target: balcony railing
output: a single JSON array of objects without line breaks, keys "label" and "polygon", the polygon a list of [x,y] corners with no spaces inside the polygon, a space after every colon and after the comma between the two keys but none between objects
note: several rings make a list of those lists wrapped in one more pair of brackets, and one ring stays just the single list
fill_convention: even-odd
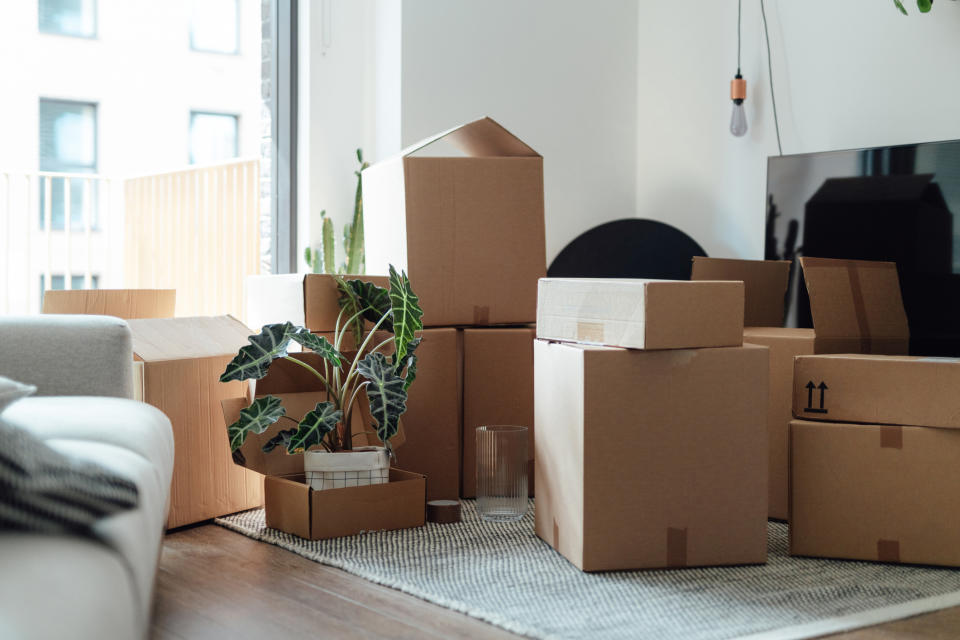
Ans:
[{"label": "balcony railing", "polygon": [[39,313],[43,290],[53,288],[177,288],[177,316],[231,313],[241,319],[243,311],[243,284],[247,275],[259,272],[259,160],[252,159],[125,179],[113,179],[93,174],[33,173],[0,173],[0,313]]}]

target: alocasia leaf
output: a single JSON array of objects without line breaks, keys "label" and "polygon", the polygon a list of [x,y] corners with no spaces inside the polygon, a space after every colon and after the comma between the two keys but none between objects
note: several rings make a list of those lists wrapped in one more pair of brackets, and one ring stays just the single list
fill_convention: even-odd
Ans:
[{"label": "alocasia leaf", "polygon": [[255,400],[249,407],[241,410],[238,420],[227,427],[229,443],[232,451],[238,450],[243,444],[249,433],[261,434],[284,415],[285,411],[280,399],[272,396],[266,396]]},{"label": "alocasia leaf", "polygon": [[[416,376],[417,357],[414,353],[421,342],[423,338],[416,338],[409,343],[404,361],[399,361],[395,352],[390,362],[394,366],[395,374],[404,376],[404,391],[408,391]],[[406,369],[406,373],[404,375],[404,369]]]},{"label": "alocasia leaf", "polygon": [[[376,324],[386,314],[391,311],[391,301],[387,290],[372,283],[357,279],[345,280],[338,278],[338,287],[340,291],[338,302],[344,310],[344,318],[351,318],[358,316],[352,320],[351,325],[358,345],[362,340],[364,319]],[[392,330],[392,318],[388,317],[381,325],[381,329]]]},{"label": "alocasia leaf", "polygon": [[341,421],[343,416],[342,411],[334,408],[334,404],[328,400],[317,404],[315,408],[303,416],[296,431],[286,443],[288,453],[294,453],[300,449],[306,451],[312,446],[320,446],[325,436],[336,428],[337,423]]},{"label": "alocasia leaf", "polygon": [[241,348],[236,356],[227,366],[220,378],[221,383],[234,380],[259,379],[265,376],[273,360],[287,355],[287,348],[291,335],[299,329],[291,323],[287,322],[280,324],[273,324],[264,326],[259,334],[253,335],[248,338],[250,344]]},{"label": "alocasia leaf", "polygon": [[370,383],[366,388],[372,417],[377,423],[376,430],[379,438],[385,443],[397,433],[400,418],[406,409],[407,394],[404,387],[405,383],[404,378],[398,375],[393,364],[380,352],[373,352],[364,357],[358,364],[357,371]]},{"label": "alocasia leaf", "polygon": [[262,447],[262,451],[265,453],[269,453],[279,446],[284,448],[288,448],[292,437],[298,430],[294,428],[279,431],[276,435],[268,440]]},{"label": "alocasia leaf", "polygon": [[325,337],[314,334],[305,328],[290,335],[291,339],[306,348],[320,355],[334,366],[339,367],[343,359],[342,355]]},{"label": "alocasia leaf", "polygon": [[393,321],[393,330],[395,338],[396,362],[404,362],[407,353],[411,350],[410,345],[416,339],[415,333],[423,329],[422,320],[423,312],[419,305],[419,301],[412,289],[408,278],[405,272],[398,274],[391,264],[389,270],[390,294]]}]

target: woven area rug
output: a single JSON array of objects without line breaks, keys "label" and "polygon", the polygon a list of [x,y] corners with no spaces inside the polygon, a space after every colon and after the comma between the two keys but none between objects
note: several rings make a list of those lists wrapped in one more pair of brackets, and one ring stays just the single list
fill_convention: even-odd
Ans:
[{"label": "woven area rug", "polygon": [[584,574],[534,535],[532,512],[520,523],[494,524],[479,520],[473,500],[463,501],[463,522],[452,525],[428,524],[423,528],[371,533],[326,541],[309,541],[265,527],[262,508],[217,519],[217,524],[323,563],[532,638],[681,638],[710,639],[750,637],[759,638],[806,638],[865,626],[960,604],[960,570],[799,558],[787,556],[787,525],[769,523],[769,563],[761,566]]}]

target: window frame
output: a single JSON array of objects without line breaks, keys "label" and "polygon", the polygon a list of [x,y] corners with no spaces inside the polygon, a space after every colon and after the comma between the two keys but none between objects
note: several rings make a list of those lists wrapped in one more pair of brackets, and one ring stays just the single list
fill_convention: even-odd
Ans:
[{"label": "window frame", "polygon": [[[94,101],[55,98],[40,96],[37,103],[38,127],[37,131],[38,139],[38,168],[42,163],[42,148],[41,141],[43,122],[43,103],[54,103],[64,105],[76,105],[93,108],[93,146],[94,160],[90,175],[97,175],[99,168],[99,103]],[[57,168],[51,169],[39,168],[39,171],[46,172],[69,173],[81,173],[85,172],[70,168],[78,165],[66,165],[57,161]]]},{"label": "window frame", "polygon": [[[233,51],[226,51],[222,50],[201,48],[196,45],[194,39],[194,25],[192,16],[191,15],[188,37],[190,51],[200,53],[225,55],[226,56],[237,56],[241,55],[242,48],[241,43],[241,5],[240,0],[232,0],[234,4],[235,8],[234,41],[235,45]],[[199,2],[204,0],[193,0],[194,3]]]},{"label": "window frame", "polygon": [[92,16],[93,22],[91,34],[73,33],[48,29],[44,28],[41,18],[42,6],[44,0],[38,0],[37,5],[37,23],[38,33],[45,35],[50,35],[59,36],[89,40],[97,40],[99,37],[99,0],[90,0],[92,4]]},{"label": "window frame", "polygon": [[[191,108],[189,112],[188,124],[187,147],[187,162],[189,166],[195,164],[192,158],[193,137],[192,136],[194,117],[197,115],[212,116],[229,117],[233,118],[235,126],[234,147],[234,155],[232,159],[240,158],[241,140],[240,142],[241,128],[240,123],[242,114],[223,111],[217,111],[206,109],[193,109]],[[231,159],[225,159],[217,162],[226,162]]]}]

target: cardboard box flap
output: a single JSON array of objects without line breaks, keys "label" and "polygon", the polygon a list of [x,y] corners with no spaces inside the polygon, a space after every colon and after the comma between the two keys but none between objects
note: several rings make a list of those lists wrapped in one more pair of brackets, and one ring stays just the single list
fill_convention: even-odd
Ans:
[{"label": "cardboard box flap", "polygon": [[248,344],[248,338],[253,332],[242,323],[231,316],[149,319],[135,319],[127,321],[133,334],[133,351],[136,359],[148,362],[235,355],[240,348]]},{"label": "cardboard box flap", "polygon": [[748,327],[779,327],[784,324],[785,298],[790,272],[790,261],[775,261],[710,258],[701,256],[694,256],[690,280],[730,280],[743,281],[745,285],[745,308],[744,325]]},{"label": "cardboard box flap", "polygon": [[825,341],[855,338],[860,340],[862,352],[871,352],[875,343],[886,341],[905,341],[909,339],[909,328],[900,289],[896,265],[891,262],[880,262],[801,257],[800,261],[806,283],[817,341]]},{"label": "cardboard box flap", "polygon": [[401,151],[400,156],[409,156],[444,138],[461,152],[470,157],[540,157],[540,155],[525,143],[489,117],[486,117],[469,123],[457,126],[425,139]]},{"label": "cardboard box flap", "polygon": [[59,314],[104,315],[118,317],[122,319],[153,318],[169,318],[174,316],[176,297],[176,289],[93,289],[91,290],[49,290],[44,293],[42,312],[46,314]]}]

